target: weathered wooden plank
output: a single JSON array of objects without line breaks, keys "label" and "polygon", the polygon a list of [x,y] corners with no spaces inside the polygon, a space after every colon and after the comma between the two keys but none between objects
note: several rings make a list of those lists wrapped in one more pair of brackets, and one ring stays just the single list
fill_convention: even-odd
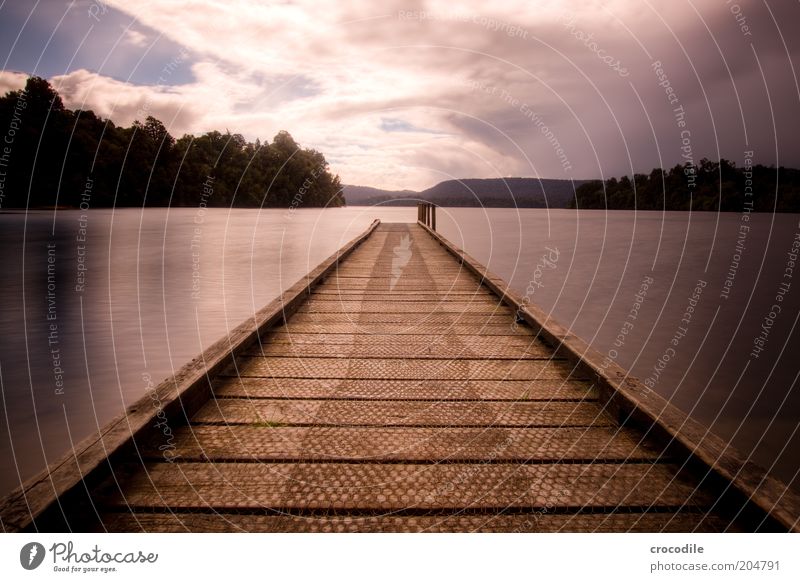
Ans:
[{"label": "weathered wooden plank", "polygon": [[447,508],[510,510],[514,508],[580,510],[591,508],[708,507],[714,499],[690,482],[678,477],[678,467],[666,464],[559,464],[536,465],[516,464],[430,464],[254,463],[148,463],[146,470],[135,472],[124,484],[122,494],[111,491],[107,497],[99,496],[98,500],[106,506],[137,510],[159,508],[218,510],[274,508],[280,509],[338,511],[357,509],[361,511],[424,510]]},{"label": "weathered wooden plank", "polygon": [[446,346],[461,347],[477,351],[497,349],[516,350],[521,354],[528,352],[545,353],[553,356],[553,350],[531,335],[523,336],[484,337],[477,335],[461,335],[448,333],[441,329],[439,334],[402,334],[378,333],[346,334],[324,333],[284,333],[276,329],[261,338],[260,346],[265,350],[273,345],[284,346],[342,345],[349,346],[366,344],[382,346],[399,345],[401,349],[403,345],[410,345],[413,351],[417,344],[431,344],[435,346]]},{"label": "weathered wooden plank", "polygon": [[[553,351],[540,343],[528,344],[521,342],[512,343],[465,337],[466,341],[462,342],[451,336],[438,339],[420,336],[368,335],[353,336],[317,334],[313,335],[286,335],[278,338],[270,337],[248,349],[243,355],[249,356],[302,358],[309,357],[342,358],[346,359],[357,358],[450,359],[450,358],[523,360],[528,359],[549,359],[553,357]],[[411,337],[422,338],[411,341]],[[341,339],[350,339],[349,343]],[[402,338],[402,344],[397,340]]]},{"label": "weathered wooden plank", "polygon": [[380,323],[345,321],[322,323],[314,323],[318,318],[306,318],[306,321],[300,321],[296,315],[285,325],[274,328],[277,333],[301,333],[382,334],[409,335],[430,334],[436,337],[447,336],[510,336],[531,338],[531,332],[526,326],[513,327],[507,324],[507,320],[500,324],[468,324],[455,322],[435,323],[429,323],[430,318],[426,318],[425,322],[393,321]]},{"label": "weathered wooden plank", "polygon": [[428,379],[521,380],[552,379],[584,379],[574,373],[571,366],[556,360],[522,360],[518,361],[471,359],[430,359],[420,360],[374,359],[305,358],[301,359],[286,358],[241,357],[235,368],[231,366],[222,374],[249,377],[298,378],[365,378],[419,380]]},{"label": "weathered wooden plank", "polygon": [[408,318],[420,317],[431,313],[442,314],[448,313],[463,314],[492,314],[510,317],[514,314],[504,305],[500,305],[496,302],[484,301],[463,302],[459,301],[447,302],[443,301],[439,302],[358,302],[354,301],[324,302],[309,300],[298,311],[298,313],[349,313],[368,314],[377,313],[381,314],[392,313],[399,313]]},{"label": "weathered wooden plank", "polygon": [[[421,271],[416,273],[408,273],[402,276],[383,275],[363,276],[331,276],[326,279],[326,291],[341,287],[352,291],[368,289],[389,293],[409,293],[415,290],[419,293],[428,293],[433,290],[445,292],[451,289],[463,295],[472,292],[482,291],[480,281],[470,275],[429,275]],[[358,288],[363,285],[363,289]]]},{"label": "weathered wooden plank", "polygon": [[[661,452],[646,446],[627,432],[621,432],[614,427],[564,428],[542,428],[528,429],[485,427],[475,428],[402,428],[381,426],[368,428],[335,427],[277,427],[270,429],[250,425],[204,426],[183,427],[176,432],[171,457],[185,461],[257,461],[261,462],[320,461],[355,462],[359,461],[470,462],[648,462],[665,460]],[[156,460],[162,458],[161,442],[157,441],[142,451],[145,456]]]},{"label": "weathered wooden plank", "polygon": [[367,290],[371,292],[390,293],[414,293],[436,291],[442,293],[468,294],[483,290],[478,280],[463,279],[456,282],[451,281],[441,282],[431,279],[418,279],[414,280],[402,279],[395,281],[391,278],[384,278],[380,280],[375,280],[365,277],[363,278],[346,278],[336,279],[330,278],[318,289],[322,292],[363,292]]},{"label": "weathered wooden plank", "polygon": [[203,513],[107,513],[101,531],[118,532],[140,531],[145,532],[314,532],[323,533],[370,532],[374,533],[387,532],[443,533],[448,532],[496,533],[615,532],[650,532],[671,533],[739,531],[714,514],[686,511],[679,513],[665,512],[590,514],[573,513],[565,514],[532,511],[525,513],[460,513],[453,515],[405,515],[389,514],[373,516],[351,515],[331,516],[271,514]]},{"label": "weathered wooden plank", "polygon": [[362,325],[388,323],[396,323],[410,328],[427,324],[433,324],[439,326],[440,331],[442,325],[452,325],[459,324],[472,326],[472,331],[478,333],[484,325],[501,325],[508,328],[508,335],[512,334],[512,315],[505,313],[426,313],[415,314],[386,312],[376,313],[318,313],[297,313],[292,318],[292,323],[312,323],[326,325],[340,323],[345,323]]},{"label": "weathered wooden plank", "polygon": [[225,424],[258,423],[267,428],[282,425],[396,426],[506,426],[525,427],[612,426],[613,422],[595,403],[578,401],[530,402],[518,402],[404,401],[291,400],[279,399],[274,400],[262,399],[254,400],[226,398],[209,401],[192,419],[194,423],[218,423]]},{"label": "weathered wooden plank", "polygon": [[418,273],[414,277],[412,273],[398,277],[388,274],[382,276],[366,275],[353,275],[331,274],[325,281],[332,285],[336,285],[340,282],[354,285],[362,283],[379,288],[391,289],[401,285],[405,287],[415,286],[419,289],[425,289],[427,285],[435,285],[439,287],[447,287],[458,284],[462,286],[479,286],[479,281],[471,275],[461,273],[450,276],[445,274],[441,276]]},{"label": "weathered wooden plank", "polygon": [[214,392],[217,397],[259,398],[318,399],[423,400],[431,401],[458,400],[518,400],[522,401],[595,400],[595,395],[589,382],[581,381],[537,380],[533,381],[495,380],[468,380],[446,381],[424,380],[326,379],[288,379],[221,377],[214,383]]},{"label": "weathered wooden plank", "polygon": [[309,296],[316,301],[360,301],[383,302],[391,301],[406,302],[422,302],[463,301],[468,302],[489,299],[496,303],[496,296],[488,291],[479,288],[471,291],[453,291],[443,294],[435,294],[411,290],[404,291],[396,289],[383,291],[352,289],[339,289],[327,287],[323,289],[319,287]]}]

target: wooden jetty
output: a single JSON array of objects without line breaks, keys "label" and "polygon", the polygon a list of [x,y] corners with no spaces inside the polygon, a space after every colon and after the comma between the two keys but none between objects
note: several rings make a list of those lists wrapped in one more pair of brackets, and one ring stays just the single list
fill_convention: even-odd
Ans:
[{"label": "wooden jetty", "polygon": [[61,460],[3,500],[0,515],[4,531],[651,531],[798,531],[799,496],[615,365],[603,367],[602,357],[434,231],[435,207],[420,207],[417,224],[374,224],[270,304]]}]

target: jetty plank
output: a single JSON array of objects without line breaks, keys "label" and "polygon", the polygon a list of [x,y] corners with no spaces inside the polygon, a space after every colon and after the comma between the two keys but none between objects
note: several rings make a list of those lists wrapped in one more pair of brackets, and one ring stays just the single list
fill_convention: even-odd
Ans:
[{"label": "jetty plank", "polygon": [[495,513],[516,508],[534,509],[557,508],[579,510],[628,507],[632,509],[689,507],[693,509],[708,507],[713,501],[711,495],[687,481],[674,478],[679,467],[665,463],[575,464],[449,463],[427,464],[372,463],[223,463],[160,462],[147,464],[128,478],[121,493],[116,491],[107,498],[99,497],[105,506],[132,509],[206,510],[211,507],[221,510],[247,510],[269,508],[279,510],[387,512],[405,510],[489,510]]},{"label": "jetty plank", "polygon": [[[612,427],[591,426],[578,428],[505,428],[493,427],[463,428],[441,427],[432,428],[402,427],[289,426],[280,430],[264,431],[261,426],[249,424],[234,424],[227,426],[204,426],[182,427],[176,434],[176,457],[186,461],[240,461],[278,462],[282,461],[395,462],[508,462],[531,463],[554,462],[650,462],[664,459],[660,451],[647,447],[629,434]],[[152,461],[160,458],[159,443],[157,439],[143,454]]]},{"label": "jetty plank", "polygon": [[347,379],[316,379],[300,378],[287,381],[280,379],[259,378],[217,377],[214,391],[216,398],[325,399],[364,400],[416,400],[440,402],[447,400],[471,401],[516,400],[525,401],[596,400],[591,383],[584,381],[533,380],[520,381],[510,380],[467,380],[463,379],[447,381],[431,380],[412,381],[406,380]]},{"label": "jetty plank", "polygon": [[210,401],[193,418],[193,422],[235,424],[269,423],[283,425],[396,426],[503,426],[526,427],[557,426],[613,426],[613,420],[595,403],[567,401],[546,402],[470,401],[449,401],[311,400],[227,399]]},{"label": "jetty plank", "polygon": [[683,511],[681,513],[667,512],[654,513],[558,514],[543,512],[487,514],[464,513],[453,515],[407,515],[389,514],[374,516],[349,515],[341,516],[294,515],[276,512],[271,514],[205,513],[112,513],[106,516],[105,526],[109,532],[149,531],[170,532],[318,532],[322,533],[369,532],[375,533],[405,531],[441,533],[454,531],[487,533],[494,532],[540,533],[571,532],[650,532],[681,533],[697,531],[712,532],[731,531],[728,523],[712,514]]}]

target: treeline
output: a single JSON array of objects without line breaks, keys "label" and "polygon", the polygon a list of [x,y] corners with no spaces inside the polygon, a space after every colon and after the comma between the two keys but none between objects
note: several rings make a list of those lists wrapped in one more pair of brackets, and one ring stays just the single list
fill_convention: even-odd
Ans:
[{"label": "treeline", "polygon": [[323,154],[312,149],[301,149],[288,132],[280,131],[271,142],[248,142],[240,135],[213,131],[200,136],[186,135],[177,140],[170,135],[161,121],[151,116],[128,127],[120,127],[88,110],[68,110],[59,95],[45,79],[30,77],[24,90],[7,92],[0,100],[0,189],[0,208],[80,207],[139,206],[195,206],[202,200],[209,206],[266,207],[341,206],[344,202],[339,177],[331,174]]},{"label": "treeline", "polygon": [[614,209],[724,211],[742,212],[747,204],[752,211],[800,212],[800,170],[782,167],[755,165],[740,168],[733,162],[721,158],[718,163],[703,159],[698,166],[688,164],[676,166],[669,170],[655,168],[649,174],[635,174],[632,179],[627,176],[609,179],[604,182],[599,180],[590,181],[577,188],[569,207],[583,209]]}]

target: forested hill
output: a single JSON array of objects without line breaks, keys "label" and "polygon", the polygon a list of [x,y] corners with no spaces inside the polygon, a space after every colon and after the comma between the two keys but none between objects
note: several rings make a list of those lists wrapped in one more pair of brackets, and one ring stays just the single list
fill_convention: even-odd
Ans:
[{"label": "forested hill", "polygon": [[576,190],[575,197],[570,204],[570,208],[588,209],[673,210],[752,212],[800,212],[800,170],[789,168],[748,164],[744,167],[737,167],[735,163],[722,159],[718,163],[703,159],[699,166],[677,165],[669,170],[653,169],[650,174],[635,174],[633,179],[626,176],[601,181],[597,180],[585,183]]},{"label": "forested hill", "polygon": [[5,132],[4,143],[0,145],[0,208],[31,208],[55,206],[79,207],[82,202],[91,207],[126,206],[195,206],[202,202],[209,206],[268,207],[339,206],[343,203],[339,178],[331,174],[323,154],[315,150],[300,148],[288,132],[280,131],[271,142],[248,142],[240,135],[213,131],[200,136],[186,135],[177,140],[170,135],[161,121],[151,116],[128,127],[120,127],[88,110],[69,110],[46,80],[31,76],[24,90],[7,92],[0,100],[0,131]]},{"label": "forested hill", "polygon": [[507,177],[509,178],[446,180],[420,193],[422,198],[442,206],[470,206],[536,208],[564,208],[574,196],[576,187],[584,183],[584,180],[572,180]]},{"label": "forested hill", "polygon": [[349,205],[365,205],[382,204],[396,206],[416,205],[418,201],[427,201],[441,206],[464,207],[565,208],[575,195],[575,188],[586,182],[585,180],[568,180],[511,177],[507,178],[446,180],[422,191],[403,190],[399,191],[382,190],[368,187],[344,185],[344,194]]}]

